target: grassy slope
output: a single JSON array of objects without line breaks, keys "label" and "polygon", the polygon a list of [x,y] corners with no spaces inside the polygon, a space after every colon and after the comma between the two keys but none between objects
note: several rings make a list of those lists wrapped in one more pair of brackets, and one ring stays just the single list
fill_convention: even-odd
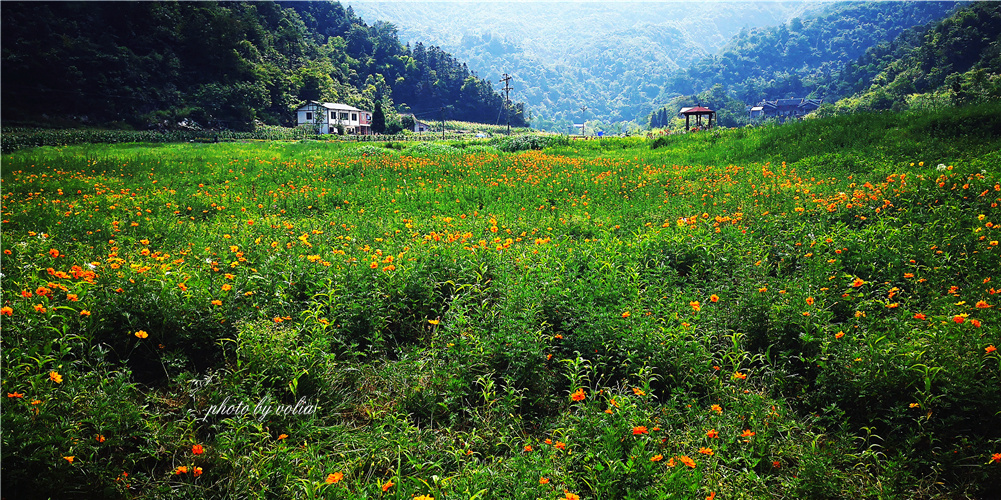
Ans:
[{"label": "grassy slope", "polygon": [[[661,139],[657,150],[641,139],[582,141],[544,152],[500,153],[487,144],[411,145],[404,150],[334,143],[107,145],[28,149],[4,157],[3,358],[3,494],[177,498],[252,496],[346,498],[386,494],[397,497],[556,498],[565,490],[594,498],[681,497],[925,497],[990,496],[1000,480],[1001,421],[983,409],[1000,407],[1001,359],[988,348],[997,345],[998,193],[998,108],[994,105],[931,115],[866,115]],[[266,398],[291,404],[301,398],[320,407],[310,415],[208,416],[227,397],[254,405]]]}]

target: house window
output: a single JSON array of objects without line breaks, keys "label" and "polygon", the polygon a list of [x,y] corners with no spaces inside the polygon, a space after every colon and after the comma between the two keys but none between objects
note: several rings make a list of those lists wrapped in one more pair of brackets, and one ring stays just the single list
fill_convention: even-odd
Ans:
[{"label": "house window", "polygon": [[351,120],[354,121],[358,121],[358,118],[356,113],[351,113]]},{"label": "house window", "polygon": [[331,120],[335,120],[336,118],[336,112],[332,111],[330,113],[330,118]]},{"label": "house window", "polygon": [[341,113],[340,114],[340,119],[343,120],[348,120],[348,113],[344,112],[343,112]]},{"label": "house window", "polygon": [[311,112],[306,112],[305,115],[305,120],[308,121],[312,121],[313,119],[313,113]]}]

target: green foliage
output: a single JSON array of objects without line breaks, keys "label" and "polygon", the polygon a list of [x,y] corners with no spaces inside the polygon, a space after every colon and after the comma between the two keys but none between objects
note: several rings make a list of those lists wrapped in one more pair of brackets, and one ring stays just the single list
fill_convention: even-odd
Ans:
[{"label": "green foliage", "polygon": [[[435,47],[403,46],[390,23],[377,22],[370,26],[337,2],[279,3],[270,2],[135,4],[18,3],[7,6],[3,20],[3,99],[3,118],[7,124],[125,124],[138,129],[172,129],[198,127],[244,131],[254,130],[256,123],[291,126],[295,123],[294,109],[307,100],[337,101],[371,110],[377,102],[392,110],[395,104],[450,108],[452,118],[485,122],[494,120],[503,103],[503,98],[450,55]],[[528,125],[524,114],[514,117],[517,125]]]},{"label": "green foliage", "polygon": [[502,139],[497,144],[497,148],[506,152],[512,152],[530,150],[541,150],[552,147],[568,146],[569,142],[569,138],[564,135],[520,135],[514,137]]},{"label": "green foliage", "polygon": [[991,2],[982,2],[962,8],[946,19],[904,32],[891,42],[878,45],[843,70],[833,83],[841,86],[839,94],[849,96],[839,101],[832,111],[849,112],[864,110],[944,109],[954,105],[986,101],[1001,97],[1001,6]]}]

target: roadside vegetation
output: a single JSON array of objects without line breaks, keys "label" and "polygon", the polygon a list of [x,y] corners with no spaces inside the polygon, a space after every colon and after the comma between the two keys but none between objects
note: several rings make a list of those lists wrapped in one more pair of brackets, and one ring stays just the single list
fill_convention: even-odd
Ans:
[{"label": "roadside vegetation", "polygon": [[1001,209],[998,104],[932,112],[861,114],[777,126],[662,137],[577,141],[558,136],[459,141],[366,144],[304,140],[206,143],[127,143],[29,147],[2,155],[2,485],[8,498],[680,498],[989,498],[1001,494],[1001,313]]}]

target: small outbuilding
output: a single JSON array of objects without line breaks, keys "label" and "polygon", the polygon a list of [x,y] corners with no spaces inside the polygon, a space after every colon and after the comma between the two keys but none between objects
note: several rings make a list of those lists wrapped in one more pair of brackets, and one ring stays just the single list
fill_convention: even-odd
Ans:
[{"label": "small outbuilding", "polygon": [[[716,113],[715,111],[701,106],[691,107],[681,108],[679,114],[685,116],[686,132],[690,130],[692,125],[691,120],[693,115],[695,118],[695,124],[696,130],[707,130],[711,128],[713,124],[713,119]],[[703,123],[703,117],[708,119]]]}]

